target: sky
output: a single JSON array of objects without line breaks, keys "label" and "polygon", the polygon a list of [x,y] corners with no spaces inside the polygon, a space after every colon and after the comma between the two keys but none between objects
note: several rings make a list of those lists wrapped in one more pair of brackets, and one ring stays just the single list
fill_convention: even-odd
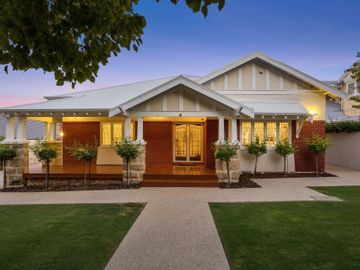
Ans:
[{"label": "sky", "polygon": [[204,18],[201,13],[194,13],[186,7],[183,0],[177,5],[170,4],[170,0],[161,0],[159,4],[154,0],[142,0],[134,9],[147,18],[147,25],[143,38],[143,44],[137,53],[124,51],[116,57],[112,57],[107,65],[101,67],[95,83],[86,82],[76,86],[75,90],[68,85],[58,87],[51,73],[31,70],[26,72],[14,71],[5,74],[0,65],[0,107],[39,101],[44,96],[54,95],[62,93],[113,86],[144,80],[153,79],[182,74],[191,75],[205,75],[256,50],[260,51],[270,56],[321,80],[336,80],[356,60],[355,55],[360,49],[360,0],[227,0],[224,8],[220,13],[215,6],[210,8],[208,17]]}]

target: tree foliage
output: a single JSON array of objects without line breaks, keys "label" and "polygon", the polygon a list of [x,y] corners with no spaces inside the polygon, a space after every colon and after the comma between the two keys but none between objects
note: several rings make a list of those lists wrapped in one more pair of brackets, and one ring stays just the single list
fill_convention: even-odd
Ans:
[{"label": "tree foliage", "polygon": [[[0,65],[5,65],[4,69],[7,74],[9,64],[15,70],[25,71],[29,69],[40,69],[44,71],[53,73],[58,86],[67,82],[71,83],[72,87],[87,80],[94,82],[98,72],[100,63],[105,66],[112,55],[116,56],[124,49],[137,51],[142,42],[142,36],[146,23],[145,17],[134,11],[134,6],[143,0],[6,0],[0,0]],[[188,7],[194,12],[201,12],[206,17],[210,5],[217,4],[219,11],[223,8],[226,0],[185,0]],[[180,0],[169,0],[176,5]]]},{"label": "tree foliage", "polygon": [[360,121],[338,121],[336,122],[330,122],[326,124],[326,133],[332,133],[351,132],[356,132],[360,131]]},{"label": "tree foliage", "polygon": [[230,187],[231,183],[230,173],[229,164],[231,158],[235,156],[240,147],[239,142],[235,141],[236,142],[230,142],[227,140],[222,140],[224,141],[219,141],[214,145],[215,153],[215,158],[219,160],[227,162],[226,163],[227,174],[228,180],[228,187]]},{"label": "tree foliage", "polygon": [[286,137],[285,139],[281,140],[276,144],[275,148],[275,152],[281,156],[284,160],[284,174],[288,173],[287,172],[287,157],[292,154],[294,154],[297,150],[296,146],[291,143]]},{"label": "tree foliage", "polygon": [[0,144],[0,169],[2,169],[3,170],[4,188],[6,188],[6,165],[7,161],[9,161],[15,158],[17,154],[15,149],[10,147],[6,145]]},{"label": "tree foliage", "polygon": [[352,76],[355,80],[355,81],[360,82],[360,51],[358,52],[356,57],[359,59],[355,61],[351,68],[346,71],[349,71],[350,72]]}]

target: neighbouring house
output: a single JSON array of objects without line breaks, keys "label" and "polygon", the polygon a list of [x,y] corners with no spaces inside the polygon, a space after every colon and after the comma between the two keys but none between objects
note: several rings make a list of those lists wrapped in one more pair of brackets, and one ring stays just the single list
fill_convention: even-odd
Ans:
[{"label": "neighbouring house", "polygon": [[[269,152],[260,158],[258,167],[260,171],[282,171],[284,161],[273,150],[276,143],[281,139],[287,138],[297,145],[299,151],[289,159],[289,170],[294,171],[313,171],[315,166],[314,157],[307,149],[305,140],[313,134],[325,135],[326,107],[326,98],[347,98],[347,94],[283,63],[258,52],[254,52],[205,76],[200,77],[183,75],[94,90],[68,93],[61,95],[45,97],[46,101],[39,103],[0,108],[7,120],[5,143],[16,145],[20,151],[27,152],[26,121],[40,121],[46,123],[46,138],[57,146],[59,157],[52,165],[64,168],[79,164],[66,152],[66,146],[71,144],[76,140],[82,142],[95,140],[99,146],[96,167],[99,171],[103,168],[118,167],[122,162],[111,146],[114,141],[128,136],[143,142],[143,153],[134,163],[133,172],[137,181],[147,180],[148,185],[156,185],[156,174],[167,174],[162,178],[170,181],[171,175],[180,173],[188,176],[192,174],[205,174],[209,178],[211,174],[221,181],[224,179],[224,165],[215,161],[212,146],[215,141],[225,139],[240,141],[241,149],[231,163],[232,177],[235,181],[241,171],[253,170],[254,158],[246,153],[244,146],[256,138],[266,142]],[[9,175],[10,182],[18,183],[22,181],[22,172],[30,174],[25,157],[21,162],[17,162],[14,166],[20,167],[15,174]],[[55,131],[58,125],[62,126],[61,138],[56,140]],[[320,168],[324,170],[324,158],[320,163]],[[203,178],[196,176],[194,181],[199,181]]]}]

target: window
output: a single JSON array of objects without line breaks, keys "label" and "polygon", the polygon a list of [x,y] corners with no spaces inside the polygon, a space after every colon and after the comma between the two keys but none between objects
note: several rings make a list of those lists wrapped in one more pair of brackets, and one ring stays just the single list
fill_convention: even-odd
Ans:
[{"label": "window", "polygon": [[279,140],[281,140],[288,139],[289,137],[289,124],[286,122],[281,122],[279,125]]},{"label": "window", "polygon": [[102,145],[110,145],[114,143],[115,141],[124,139],[123,138],[123,123],[117,123],[102,123]]},{"label": "window", "polygon": [[266,135],[267,141],[267,146],[271,147],[275,146],[276,142],[276,122],[268,122],[267,125]]},{"label": "window", "polygon": [[260,143],[264,142],[264,123],[262,122],[255,122],[254,125],[254,139],[258,138]]},{"label": "window", "polygon": [[251,122],[242,122],[241,129],[241,141],[242,145],[246,145],[251,143],[251,138],[252,140],[251,133]]},{"label": "window", "polygon": [[355,83],[351,83],[349,84],[348,85],[348,94],[351,95],[355,94],[355,88],[356,90],[355,85]]}]

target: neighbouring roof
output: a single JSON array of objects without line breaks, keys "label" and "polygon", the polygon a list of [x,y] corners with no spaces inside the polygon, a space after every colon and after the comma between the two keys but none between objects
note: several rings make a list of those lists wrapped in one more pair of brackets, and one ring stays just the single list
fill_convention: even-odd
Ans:
[{"label": "neighbouring roof", "polygon": [[328,122],[337,121],[342,121],[359,120],[359,116],[353,116],[353,117],[345,115],[344,111],[342,110],[341,109],[341,105],[335,101],[327,100],[326,103],[326,119]]},{"label": "neighbouring roof", "polygon": [[219,69],[214,71],[209,74],[198,79],[197,81],[201,84],[205,83],[233,69],[249,62],[255,60],[259,59],[276,68],[282,70],[282,71],[303,81],[306,83],[311,85],[324,91],[329,95],[334,97],[334,96],[343,98],[347,98],[347,95],[335,88],[328,84],[316,79],[315,78],[300,71],[277,60],[275,60],[264,54],[258,51],[255,51],[238,60]]}]

